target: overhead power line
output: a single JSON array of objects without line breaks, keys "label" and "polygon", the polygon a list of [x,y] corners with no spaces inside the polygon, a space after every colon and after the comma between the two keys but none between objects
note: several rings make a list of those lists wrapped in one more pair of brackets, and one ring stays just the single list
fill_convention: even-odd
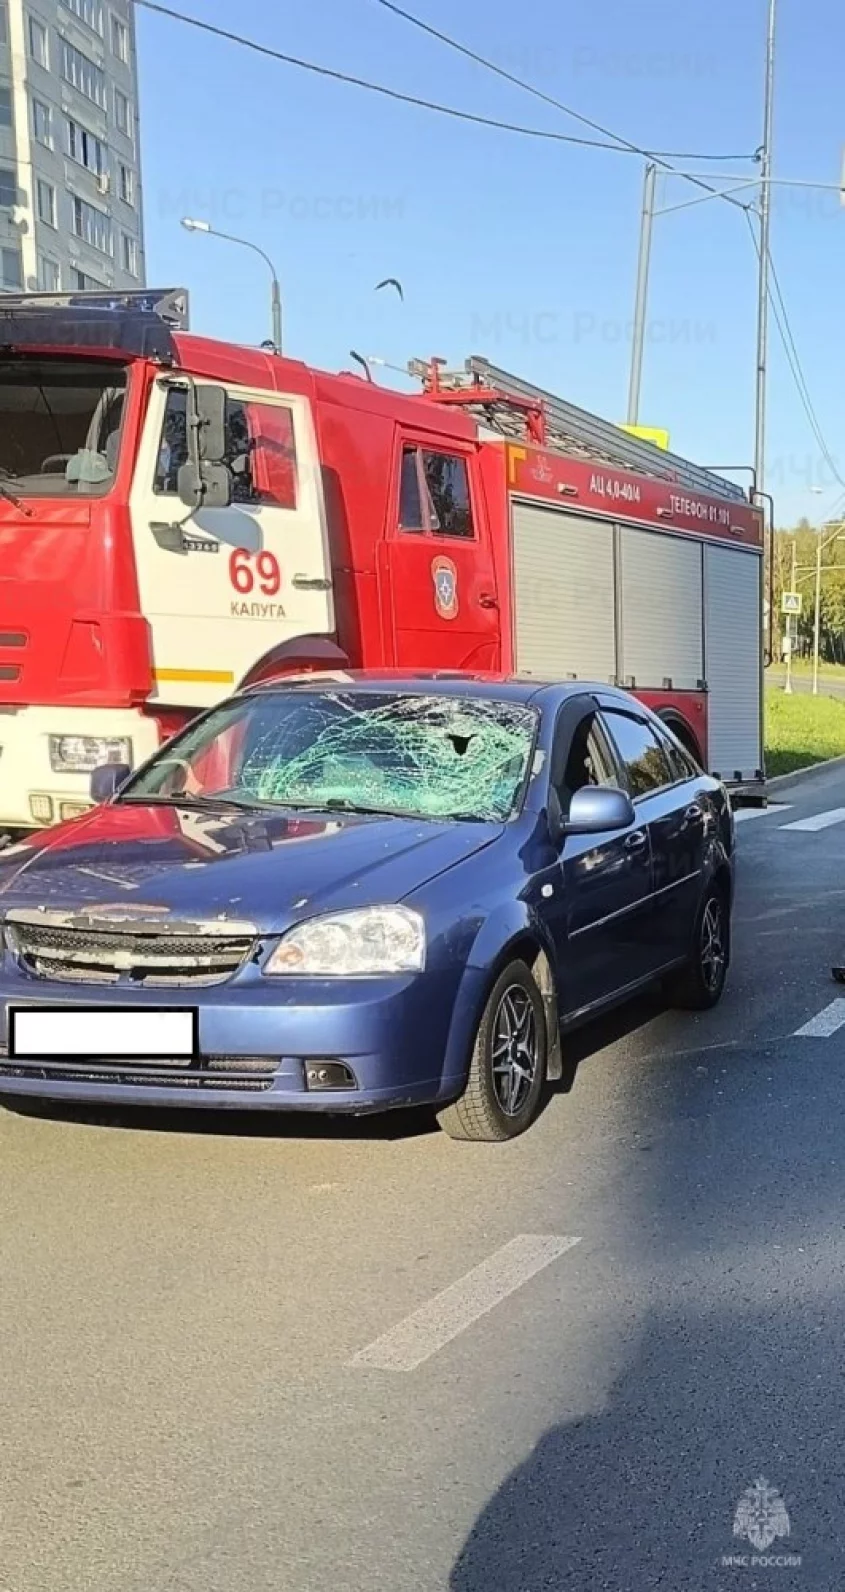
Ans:
[{"label": "overhead power line", "polygon": [[[376,0],[387,10],[493,73],[604,136],[615,141],[612,147],[657,162],[670,174],[675,170],[668,162],[673,159],[690,159],[689,155],[683,152],[649,151],[635,144],[521,78],[415,15],[392,0]],[[695,185],[748,213],[752,207],[712,187],[707,183],[686,173],[676,173]],[[732,157],[707,155],[706,160],[726,160]],[[741,155],[733,158],[743,160],[753,159],[757,156]]]},{"label": "overhead power line", "polygon": [[[393,100],[455,119],[537,140],[606,150],[617,153],[631,153],[656,159],[709,159],[715,157],[686,153],[645,151],[619,140],[591,139],[518,124],[449,106],[291,55],[243,35],[208,22],[154,0],[135,0],[136,6],[191,27],[258,54],[308,72],[369,91]],[[744,159],[744,156],[720,157],[726,159]]]},{"label": "overhead power line", "polygon": [[[694,158],[684,152],[649,152],[572,108],[546,92],[516,75],[417,16],[392,0],[377,0],[378,4],[501,78],[606,137],[614,140],[621,150],[650,158],[685,159]],[[747,155],[706,155],[704,159],[716,161],[742,160],[755,158]]]},{"label": "overhead power line", "polygon": [[[769,290],[769,301],[794,382],[813,434],[823,457],[838,484],[845,489],[845,480],[839,470],[824,435],[805,375],[774,261],[769,249],[769,264],[773,286]],[[748,223],[758,256],[761,246],[749,216]]]}]

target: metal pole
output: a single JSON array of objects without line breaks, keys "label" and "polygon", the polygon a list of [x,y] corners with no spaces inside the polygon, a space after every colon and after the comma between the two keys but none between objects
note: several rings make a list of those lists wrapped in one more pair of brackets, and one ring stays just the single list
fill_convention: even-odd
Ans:
[{"label": "metal pole", "polygon": [[[792,655],[795,639],[794,617],[790,614],[787,618],[787,646],[785,694],[792,694]],[[791,574],[790,589],[793,593],[796,588],[796,579],[797,543],[793,537],[792,546]]]},{"label": "metal pole", "polygon": [[820,636],[820,613],[821,591],[822,556],[823,545],[822,540],[822,532],[819,530],[817,542],[816,563],[814,628],[813,696],[818,695]]},{"label": "metal pole", "polygon": [[764,132],[761,154],[760,249],[758,296],[757,363],[755,442],[755,469],[758,486],[764,487],[765,463],[769,285],[769,252],[771,209],[771,189],[770,184],[772,153],[775,49],[777,0],[769,0],[764,103]]},{"label": "metal pole", "polygon": [[272,285],[272,332],[274,345],[278,354],[282,354],[282,319],[281,292],[279,282],[274,273]]},{"label": "metal pole", "polygon": [[627,419],[628,425],[636,426],[638,422],[646,322],[652,231],[653,227],[656,180],[656,165],[650,161],[645,168],[636,291]]}]

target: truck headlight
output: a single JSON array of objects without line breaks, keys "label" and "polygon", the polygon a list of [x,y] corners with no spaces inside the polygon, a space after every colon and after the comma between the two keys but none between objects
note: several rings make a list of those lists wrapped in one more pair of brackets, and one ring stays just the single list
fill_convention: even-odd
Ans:
[{"label": "truck headlight", "polygon": [[97,737],[74,735],[49,735],[49,752],[51,768],[54,773],[91,773],[96,768],[108,762],[132,764],[132,742],[130,737]]},{"label": "truck headlight", "polygon": [[315,918],[296,927],[286,934],[270,957],[264,969],[266,974],[320,977],[345,977],[386,975],[421,971],[425,964],[426,941],[424,921],[419,914],[403,907],[392,905],[367,908]]}]

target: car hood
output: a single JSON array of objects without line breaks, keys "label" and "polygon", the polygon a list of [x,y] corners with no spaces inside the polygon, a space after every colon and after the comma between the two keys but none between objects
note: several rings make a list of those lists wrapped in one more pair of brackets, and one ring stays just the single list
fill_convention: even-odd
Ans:
[{"label": "car hood", "polygon": [[98,918],[190,922],[227,919],[254,924],[261,933],[280,932],[301,917],[403,899],[431,879],[483,849],[501,834],[503,825],[431,821],[343,814],[329,818],[302,813],[252,814],[120,803],[96,809],[82,818],[0,852],[0,918],[13,908],[88,915]]}]

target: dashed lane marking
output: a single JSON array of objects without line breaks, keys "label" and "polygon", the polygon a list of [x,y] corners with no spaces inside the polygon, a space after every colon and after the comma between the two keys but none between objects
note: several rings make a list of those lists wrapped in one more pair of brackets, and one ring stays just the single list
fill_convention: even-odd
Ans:
[{"label": "dashed lane marking", "polygon": [[771,804],[767,807],[755,808],[742,808],[734,812],[735,823],[740,823],[784,813],[791,810],[791,804]]},{"label": "dashed lane marking", "polygon": [[822,1038],[830,1037],[845,1025],[845,999],[836,999],[821,1011],[812,1019],[795,1032],[795,1037]]},{"label": "dashed lane marking", "polygon": [[413,1371],[540,1272],[581,1241],[578,1237],[522,1235],[510,1241],[477,1266],[357,1354],[350,1363],[353,1367],[401,1372]]},{"label": "dashed lane marking", "polygon": [[822,831],[839,824],[845,822],[845,808],[836,808],[781,826],[786,831],[812,833]]}]

